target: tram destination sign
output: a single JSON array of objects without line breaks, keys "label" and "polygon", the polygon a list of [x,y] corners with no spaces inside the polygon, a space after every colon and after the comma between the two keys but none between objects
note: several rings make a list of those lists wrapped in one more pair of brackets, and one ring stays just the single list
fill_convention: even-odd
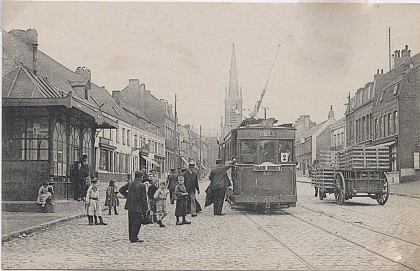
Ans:
[{"label": "tram destination sign", "polygon": [[254,165],[253,167],[253,171],[282,171],[282,166],[280,165],[275,164],[268,162],[266,162],[259,165]]},{"label": "tram destination sign", "polygon": [[294,139],[294,130],[280,129],[251,129],[247,130],[243,129],[245,130],[238,130],[238,138],[241,139],[251,138],[254,139]]}]

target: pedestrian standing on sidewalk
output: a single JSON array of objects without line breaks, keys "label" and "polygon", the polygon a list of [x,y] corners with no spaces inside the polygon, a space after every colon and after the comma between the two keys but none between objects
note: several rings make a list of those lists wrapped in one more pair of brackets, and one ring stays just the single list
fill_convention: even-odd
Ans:
[{"label": "pedestrian standing on sidewalk", "polygon": [[87,178],[89,178],[90,173],[90,169],[88,164],[87,161],[87,155],[83,153],[82,158],[78,166],[79,170],[79,180],[80,178],[79,184],[82,189],[80,192],[81,192],[83,196],[86,195],[87,191],[87,190],[90,186],[91,185],[87,183]]},{"label": "pedestrian standing on sidewalk", "polygon": [[109,215],[111,215],[111,210],[113,207],[116,216],[117,214],[118,216],[117,207],[118,205],[119,207],[119,200],[117,196],[118,192],[118,189],[115,183],[115,180],[111,180],[107,189],[106,192],[105,206],[108,206],[109,208]]},{"label": "pedestrian standing on sidewalk", "polygon": [[167,196],[166,183],[164,180],[160,180],[159,183],[159,187],[155,193],[154,198],[156,201],[157,221],[157,225],[158,223],[160,227],[165,227],[165,225],[163,225],[163,218],[167,215],[166,208],[166,200]]},{"label": "pedestrian standing on sidewalk", "polygon": [[[98,187],[97,186],[97,178],[93,178],[91,181],[91,184],[86,194],[86,200],[88,217],[89,221],[89,225],[107,225],[108,224],[104,222],[102,218],[102,212],[100,204]],[[95,215],[95,224],[93,221]],[[96,218],[96,217],[99,218],[99,223]]]},{"label": "pedestrian standing on sidewalk", "polygon": [[185,179],[185,186],[189,196],[189,204],[191,208],[191,213],[192,217],[193,217],[197,216],[196,203],[196,190],[199,195],[200,193],[198,182],[198,177],[196,172],[195,171],[195,165],[194,161],[189,163],[189,168],[183,174],[183,175]]},{"label": "pedestrian standing on sidewalk", "polygon": [[174,196],[175,188],[177,184],[178,180],[178,174],[175,168],[172,168],[171,171],[170,175],[168,175],[167,180],[167,185],[169,190],[170,196],[170,200],[171,204],[174,204],[175,199]]},{"label": "pedestrian standing on sidewalk", "polygon": [[136,171],[134,180],[128,183],[119,189],[119,191],[123,196],[127,198],[125,206],[125,209],[128,210],[128,222],[129,240],[131,243],[138,242],[142,242],[145,240],[140,240],[138,237],[142,222],[146,219],[146,214],[148,209],[146,189],[146,185],[142,182],[144,175],[142,171]]},{"label": "pedestrian standing on sidewalk", "polygon": [[[184,184],[184,177],[179,175],[178,180],[178,184],[175,189],[176,208],[175,211],[176,221],[176,225],[189,224],[192,222],[186,221],[185,217],[187,212],[188,197],[188,193]],[[182,218],[182,222],[178,221],[181,216]]]},{"label": "pedestrian standing on sidewalk", "polygon": [[234,161],[230,162],[229,161],[227,165],[223,165],[221,159],[216,159],[216,168],[212,169],[209,176],[210,184],[207,190],[208,192],[208,196],[212,197],[212,199],[214,210],[214,215],[224,215],[222,211],[224,200],[227,189],[228,186],[232,186],[228,176],[226,172],[234,163]]},{"label": "pedestrian standing on sidewalk", "polygon": [[[42,208],[42,212],[46,212],[45,206],[46,208],[46,203],[50,203],[51,202],[53,193],[54,193],[53,188],[48,181],[44,181],[42,186],[40,187],[38,193],[37,202],[39,205],[40,203]],[[51,177],[50,179],[51,183],[53,180]]]},{"label": "pedestrian standing on sidewalk", "polygon": [[155,200],[154,196],[156,191],[157,191],[159,183],[156,172],[156,170],[152,169],[149,175],[149,180],[151,183],[148,188],[147,193],[148,197],[149,209],[149,219],[154,223],[158,222],[157,221],[156,198]]}]

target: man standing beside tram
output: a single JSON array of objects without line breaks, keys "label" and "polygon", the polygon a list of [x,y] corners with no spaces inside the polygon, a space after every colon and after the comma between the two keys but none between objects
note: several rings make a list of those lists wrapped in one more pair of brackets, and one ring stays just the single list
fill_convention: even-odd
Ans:
[{"label": "man standing beside tram", "polygon": [[233,159],[224,166],[221,159],[216,159],[216,167],[211,170],[209,177],[210,181],[210,185],[206,191],[211,199],[213,203],[214,211],[214,215],[225,215],[222,212],[223,205],[227,189],[231,184],[230,180],[227,174],[227,170],[228,170],[233,166],[237,159]]}]

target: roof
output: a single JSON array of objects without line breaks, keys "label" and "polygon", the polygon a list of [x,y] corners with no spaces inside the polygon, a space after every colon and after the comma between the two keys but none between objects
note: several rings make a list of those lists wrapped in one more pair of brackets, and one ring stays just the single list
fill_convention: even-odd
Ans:
[{"label": "roof", "polygon": [[2,79],[2,97],[5,98],[57,98],[67,96],[64,93],[54,86],[45,78],[40,77],[36,75],[29,69],[22,64],[11,71],[5,74]]},{"label": "roof", "polygon": [[304,139],[311,136],[319,130],[323,125],[323,124],[328,121],[324,121],[314,126],[307,130],[301,132],[299,136],[299,137],[296,138],[296,141],[301,141],[299,140]]}]

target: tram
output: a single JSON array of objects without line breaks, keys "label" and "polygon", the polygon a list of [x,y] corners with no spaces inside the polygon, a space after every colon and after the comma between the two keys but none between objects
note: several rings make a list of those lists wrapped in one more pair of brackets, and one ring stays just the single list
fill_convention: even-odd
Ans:
[{"label": "tram", "polygon": [[221,154],[222,160],[227,161],[234,157],[236,158],[236,163],[231,172],[233,188],[228,195],[227,199],[233,208],[237,207],[246,209],[261,210],[295,207],[297,199],[296,180],[296,160],[294,152],[295,128],[290,124],[276,125],[277,120],[273,119],[252,119],[245,119],[238,128],[232,130],[227,134],[221,147]]}]

